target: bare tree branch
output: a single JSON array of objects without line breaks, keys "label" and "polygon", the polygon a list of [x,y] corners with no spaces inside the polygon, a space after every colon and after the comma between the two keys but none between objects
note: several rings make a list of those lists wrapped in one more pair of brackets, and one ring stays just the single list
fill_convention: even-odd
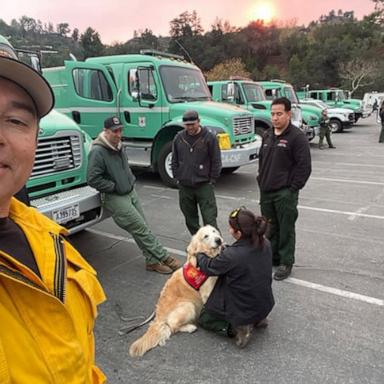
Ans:
[{"label": "bare tree branch", "polygon": [[359,88],[363,86],[372,84],[375,75],[378,69],[378,65],[374,62],[369,60],[365,60],[362,58],[356,58],[346,63],[342,63],[339,68],[339,74],[341,78],[345,80],[351,84],[351,95]]}]

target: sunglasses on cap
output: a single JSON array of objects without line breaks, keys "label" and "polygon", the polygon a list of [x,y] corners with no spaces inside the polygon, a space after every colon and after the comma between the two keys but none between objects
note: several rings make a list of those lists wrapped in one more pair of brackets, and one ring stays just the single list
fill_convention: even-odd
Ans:
[{"label": "sunglasses on cap", "polygon": [[247,209],[245,206],[241,206],[241,207],[235,209],[231,212],[229,216],[231,219],[235,219],[235,222],[238,228],[241,229],[240,224],[238,218],[239,212]]}]

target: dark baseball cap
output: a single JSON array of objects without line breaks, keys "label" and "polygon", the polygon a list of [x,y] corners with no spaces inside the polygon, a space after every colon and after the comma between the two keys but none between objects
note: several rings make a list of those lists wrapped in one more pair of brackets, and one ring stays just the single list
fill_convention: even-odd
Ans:
[{"label": "dark baseball cap", "polygon": [[198,121],[199,121],[199,116],[197,112],[193,110],[187,110],[183,115],[183,116],[182,120],[184,124],[192,124]]},{"label": "dark baseball cap", "polygon": [[13,58],[0,55],[0,77],[10,81],[22,88],[31,98],[35,105],[38,118],[41,118],[50,112],[54,105],[54,97],[53,92],[48,82],[35,70],[31,67]]},{"label": "dark baseball cap", "polygon": [[123,128],[123,125],[120,120],[117,116],[113,116],[106,119],[105,118],[104,124],[104,128],[109,129],[110,129],[113,131],[117,129]]}]

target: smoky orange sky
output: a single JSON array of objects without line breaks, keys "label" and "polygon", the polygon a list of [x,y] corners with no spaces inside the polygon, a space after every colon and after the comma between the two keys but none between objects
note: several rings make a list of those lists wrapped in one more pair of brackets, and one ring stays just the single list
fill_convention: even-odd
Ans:
[{"label": "smoky orange sky", "polygon": [[10,23],[12,19],[19,19],[23,14],[46,23],[51,22],[54,26],[61,22],[68,22],[71,29],[78,28],[82,33],[89,25],[99,33],[103,43],[109,44],[115,41],[123,42],[132,38],[134,30],[151,29],[155,35],[169,36],[169,22],[183,12],[196,10],[198,15],[205,30],[209,30],[216,18],[229,21],[231,25],[239,27],[245,26],[259,15],[257,9],[261,7],[272,9],[274,19],[281,21],[289,21],[296,20],[298,25],[305,25],[332,10],[354,11],[356,17],[360,19],[374,10],[374,4],[372,0],[233,0],[196,0],[192,1],[178,0],[159,0],[155,1],[137,0],[60,0],[12,0],[7,2],[7,6],[2,8],[0,16],[5,22]]}]

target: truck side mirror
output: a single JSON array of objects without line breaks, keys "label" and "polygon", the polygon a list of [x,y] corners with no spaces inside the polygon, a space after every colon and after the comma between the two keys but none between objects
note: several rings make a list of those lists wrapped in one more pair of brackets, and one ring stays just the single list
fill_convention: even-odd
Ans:
[{"label": "truck side mirror", "polygon": [[133,101],[137,101],[139,98],[139,92],[137,90],[133,90],[132,92],[131,90],[131,94]]},{"label": "truck side mirror", "polygon": [[232,82],[231,82],[227,84],[227,91],[226,89],[227,96],[227,100],[232,102],[234,101],[235,91],[235,84]]},{"label": "truck side mirror", "polygon": [[141,101],[155,101],[157,98],[157,89],[153,74],[153,67],[138,67],[137,73],[138,85],[138,91],[139,95],[138,96]]}]

